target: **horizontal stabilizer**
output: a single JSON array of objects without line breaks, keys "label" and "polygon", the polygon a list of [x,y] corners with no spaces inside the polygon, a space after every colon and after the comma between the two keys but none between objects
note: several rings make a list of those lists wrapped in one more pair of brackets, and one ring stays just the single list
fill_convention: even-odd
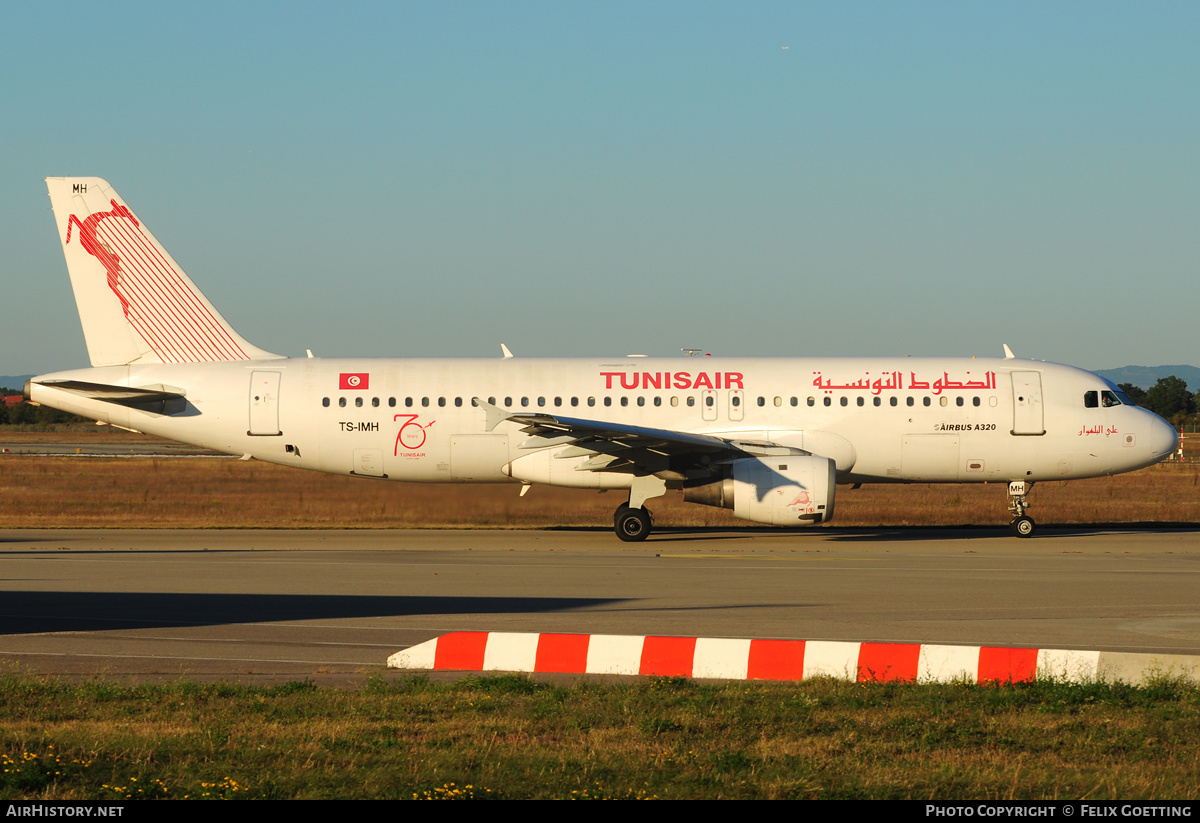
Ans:
[{"label": "horizontal stabilizer", "polygon": [[94,400],[165,414],[182,409],[186,402],[184,389],[173,389],[160,385],[145,387],[130,387],[71,380],[46,380],[36,383],[44,387],[73,393]]}]

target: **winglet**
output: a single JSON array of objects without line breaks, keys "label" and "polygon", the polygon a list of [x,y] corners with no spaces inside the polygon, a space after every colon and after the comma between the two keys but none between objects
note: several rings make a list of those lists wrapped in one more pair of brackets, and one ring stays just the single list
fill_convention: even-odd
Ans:
[{"label": "winglet", "polygon": [[1005,355],[1005,359],[1015,359],[1015,356],[1007,344],[1003,344],[1002,343]]},{"label": "winglet", "polygon": [[500,343],[503,354],[503,359],[510,359],[514,357],[513,353],[509,349],[504,343]]}]

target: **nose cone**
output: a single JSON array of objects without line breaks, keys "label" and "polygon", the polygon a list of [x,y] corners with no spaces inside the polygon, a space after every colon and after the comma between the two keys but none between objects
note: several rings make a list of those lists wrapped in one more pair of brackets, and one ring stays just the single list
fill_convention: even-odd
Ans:
[{"label": "nose cone", "polygon": [[1148,413],[1152,418],[1147,443],[1153,462],[1157,463],[1175,452],[1179,444],[1179,437],[1173,425],[1157,415]]}]

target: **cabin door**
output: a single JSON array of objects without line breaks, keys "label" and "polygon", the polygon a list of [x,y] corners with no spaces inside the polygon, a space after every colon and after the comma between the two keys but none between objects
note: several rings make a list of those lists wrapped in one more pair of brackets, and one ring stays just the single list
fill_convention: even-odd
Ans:
[{"label": "cabin door", "polygon": [[254,436],[276,436],[281,435],[279,423],[279,391],[281,372],[253,371],[251,377],[249,395],[249,425],[248,434]]},{"label": "cabin door", "polygon": [[1041,373],[1034,371],[1019,371],[1011,373],[1013,396],[1014,419],[1012,435],[1045,435],[1043,412]]}]

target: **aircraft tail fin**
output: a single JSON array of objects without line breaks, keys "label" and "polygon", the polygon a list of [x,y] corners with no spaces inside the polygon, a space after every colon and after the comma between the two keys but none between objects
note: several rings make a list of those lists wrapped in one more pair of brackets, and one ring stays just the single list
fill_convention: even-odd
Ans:
[{"label": "aircraft tail fin", "polygon": [[98,178],[47,178],[47,184],[92,365],[101,366],[141,363],[181,363],[273,359],[281,357],[251,345],[230,326],[106,181]]}]

